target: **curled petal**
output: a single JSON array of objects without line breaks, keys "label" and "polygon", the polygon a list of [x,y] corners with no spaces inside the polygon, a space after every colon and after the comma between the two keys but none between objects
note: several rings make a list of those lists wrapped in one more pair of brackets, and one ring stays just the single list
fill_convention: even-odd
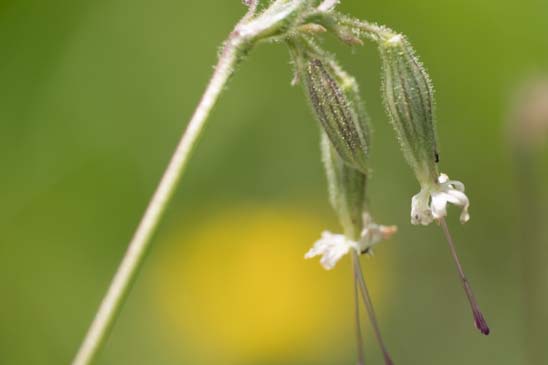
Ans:
[{"label": "curled petal", "polygon": [[444,174],[440,174],[437,184],[422,189],[418,194],[413,197],[412,202],[411,218],[412,224],[417,224],[428,225],[434,220],[441,219],[447,215],[447,204],[450,203],[462,208],[460,218],[461,223],[466,223],[470,218],[468,211],[470,203],[468,198],[464,192],[465,188],[462,182],[453,180],[449,180],[448,176]]},{"label": "curled petal", "polygon": [[463,193],[464,193],[465,189],[464,185],[462,182],[454,180],[449,180],[447,183],[447,184],[452,186],[454,189]]},{"label": "curled petal", "polygon": [[[449,203],[453,204],[462,208],[460,219],[461,223],[466,223],[470,218],[468,211],[470,203],[468,198],[464,192],[465,190],[464,184],[462,182],[448,179],[447,175],[441,174],[439,178],[439,188],[441,192],[438,194],[443,194],[440,199],[445,201],[445,205]],[[436,213],[433,212],[434,217],[438,219],[446,215],[445,208],[443,208],[444,214],[440,216],[436,216]],[[434,194],[432,197],[432,203],[434,206]]]},{"label": "curled petal", "polygon": [[463,224],[470,220],[470,216],[468,210],[470,205],[468,197],[463,193],[464,192],[454,190],[449,193],[449,194],[453,200],[449,200],[449,202],[462,207],[460,218],[461,223]]}]

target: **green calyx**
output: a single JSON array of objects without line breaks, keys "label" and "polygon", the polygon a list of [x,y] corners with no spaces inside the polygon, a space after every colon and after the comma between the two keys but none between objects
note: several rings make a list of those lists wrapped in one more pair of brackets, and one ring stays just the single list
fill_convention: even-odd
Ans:
[{"label": "green calyx", "polygon": [[338,153],[333,147],[326,133],[322,133],[321,145],[322,155],[328,183],[330,202],[337,215],[344,230],[346,237],[358,241],[363,229],[363,215],[366,210],[366,192],[367,176],[361,172],[349,166],[340,158]]},{"label": "green calyx", "polygon": [[417,177],[422,184],[437,178],[437,164],[439,160],[434,118],[434,102],[433,89],[429,78],[424,68],[417,58],[413,49],[403,36],[397,34],[393,34],[379,41],[379,48],[381,56],[383,71],[383,92],[385,107],[401,144],[402,150],[406,159],[415,171]]},{"label": "green calyx", "polygon": [[368,118],[360,96],[356,80],[338,66],[333,57],[324,52],[311,42],[294,40],[290,45],[296,69],[297,76],[302,84],[316,118],[340,157],[347,164],[367,175],[368,169],[369,133]]}]

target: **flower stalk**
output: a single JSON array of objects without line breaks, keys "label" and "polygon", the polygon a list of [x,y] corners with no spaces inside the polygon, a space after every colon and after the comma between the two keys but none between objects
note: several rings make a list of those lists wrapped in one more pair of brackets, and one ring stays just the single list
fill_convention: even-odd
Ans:
[{"label": "flower stalk", "polygon": [[142,264],[152,238],[180,180],[183,175],[192,152],[195,147],[211,111],[229,78],[232,74],[242,51],[242,40],[233,34],[226,42],[218,64],[206,90],[174,153],[168,166],[142,218],[117,271],[73,362],[73,365],[86,365],[92,363],[110,331],[133,282]]}]

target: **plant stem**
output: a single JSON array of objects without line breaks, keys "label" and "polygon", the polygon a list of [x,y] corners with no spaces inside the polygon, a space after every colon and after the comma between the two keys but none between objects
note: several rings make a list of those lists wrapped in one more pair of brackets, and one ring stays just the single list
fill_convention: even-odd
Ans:
[{"label": "plant stem", "polygon": [[143,216],[105,296],[72,364],[77,365],[90,365],[105,341],[114,322],[143,262],[153,236],[163,215],[184,172],[188,161],[212,109],[233,71],[244,43],[234,31],[226,42],[215,71],[185,131]]},{"label": "plant stem", "polygon": [[353,18],[340,14],[336,14],[335,16],[339,24],[364,32],[364,36],[375,42],[382,40],[384,38],[388,38],[392,35],[394,35],[394,32],[386,27],[377,25],[366,21]]},{"label": "plant stem", "polygon": [[366,284],[361,268],[358,254],[354,250],[352,253],[353,264],[356,280],[358,280],[359,286],[361,290],[362,299],[364,303],[366,309],[376,337],[384,357],[385,363],[387,365],[394,365],[389,355],[388,351],[384,342],[381,335],[380,328],[375,313],[374,309]]}]

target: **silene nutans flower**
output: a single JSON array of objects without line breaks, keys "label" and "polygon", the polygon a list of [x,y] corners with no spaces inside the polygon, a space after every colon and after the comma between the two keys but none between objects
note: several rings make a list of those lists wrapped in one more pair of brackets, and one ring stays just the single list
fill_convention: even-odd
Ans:
[{"label": "silene nutans flower", "polygon": [[386,365],[393,364],[380,333],[373,307],[360,267],[359,256],[366,253],[372,254],[372,247],[384,239],[388,238],[396,232],[396,227],[379,225],[374,222],[368,210],[366,194],[367,178],[368,171],[369,133],[368,121],[355,79],[340,68],[334,59],[310,42],[290,45],[296,68],[296,76],[301,83],[309,100],[313,113],[321,127],[321,143],[322,155],[328,183],[330,202],[343,228],[344,234],[335,234],[327,231],[323,232],[321,237],[306,254],[305,259],[321,256],[320,263],[327,270],[332,269],[341,258],[347,254],[351,255],[354,274],[357,340],[359,352],[359,363],[363,363],[363,355],[358,305],[359,292],[367,310],[378,342],[383,353]]},{"label": "silene nutans flower", "polygon": [[421,187],[421,191],[412,198],[411,220],[413,224],[427,225],[446,216],[448,202],[462,208],[460,220],[463,224],[468,221],[470,217],[468,212],[469,200],[464,191],[464,184],[458,181],[450,180],[448,176],[438,172],[439,155],[437,145],[434,117],[434,91],[429,77],[410,44],[403,35],[390,33],[379,41],[379,46],[383,69],[383,91],[385,105],[406,159],[413,169]]},{"label": "silene nutans flower", "polygon": [[[332,145],[326,133],[322,132],[322,139],[321,143],[322,155],[328,182],[330,202],[337,215],[345,234],[334,234],[325,230],[321,237],[305,255],[307,259],[322,255],[320,262],[325,269],[330,270],[345,254],[351,254],[354,275],[357,339],[360,356],[363,356],[360,327],[358,298],[360,294],[369,316],[376,337],[383,354],[386,365],[393,365],[392,361],[382,337],[373,306],[361,269],[359,261],[359,254],[372,254],[372,248],[382,240],[390,238],[398,229],[394,226],[383,226],[375,223],[368,211],[366,193],[367,175],[345,163],[340,157]],[[357,363],[364,363],[361,357]]]},{"label": "silene nutans flower", "polygon": [[412,167],[421,186],[420,192],[412,198],[411,223],[427,225],[435,220],[440,224],[446,237],[474,316],[475,325],[483,334],[488,335],[490,330],[478,306],[469,283],[465,276],[445,220],[448,202],[461,207],[460,219],[463,224],[469,220],[469,200],[464,191],[464,186],[461,182],[452,180],[445,174],[439,174],[438,169],[439,158],[434,120],[434,104],[433,89],[428,75],[416,56],[412,47],[402,35],[387,32],[379,41],[379,46],[383,69],[383,89],[386,108],[401,145],[405,158]]},{"label": "silene nutans flower", "polygon": [[329,187],[330,201],[344,229],[344,235],[336,235],[325,231],[321,238],[307,254],[307,258],[322,255],[321,263],[327,269],[333,268],[338,260],[353,249],[359,254],[368,252],[371,247],[382,239],[384,235],[388,237],[392,228],[375,225],[367,211],[366,198],[366,187],[368,170],[369,136],[370,132],[368,121],[355,79],[347,73],[328,55],[313,43],[303,39],[290,46],[294,60],[297,75],[309,100],[314,115],[319,122],[322,132],[322,154]]}]

